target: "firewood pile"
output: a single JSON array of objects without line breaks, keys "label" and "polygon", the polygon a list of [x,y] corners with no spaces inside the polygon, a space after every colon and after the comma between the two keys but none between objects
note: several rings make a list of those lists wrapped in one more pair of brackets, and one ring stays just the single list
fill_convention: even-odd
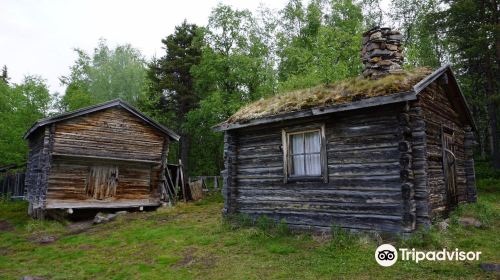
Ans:
[{"label": "firewood pile", "polygon": [[390,74],[402,73],[403,53],[403,49],[401,44],[403,37],[399,31],[384,27],[374,27],[363,34],[363,47],[361,51],[361,55],[364,66],[363,73],[362,73],[365,78],[374,79]]}]

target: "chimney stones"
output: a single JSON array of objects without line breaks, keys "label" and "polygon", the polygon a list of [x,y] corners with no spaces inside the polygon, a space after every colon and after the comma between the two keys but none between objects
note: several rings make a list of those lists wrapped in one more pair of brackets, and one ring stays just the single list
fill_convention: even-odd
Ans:
[{"label": "chimney stones", "polygon": [[361,56],[364,66],[362,74],[365,78],[374,79],[390,74],[402,73],[403,51],[401,44],[403,37],[399,31],[384,27],[378,27],[378,26],[369,30],[363,34],[363,47],[361,52]]}]

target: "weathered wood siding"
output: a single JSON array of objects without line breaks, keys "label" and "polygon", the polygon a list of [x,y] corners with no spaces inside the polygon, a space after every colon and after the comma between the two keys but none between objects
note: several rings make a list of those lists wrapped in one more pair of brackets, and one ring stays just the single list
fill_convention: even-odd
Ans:
[{"label": "weathered wood siding", "polygon": [[423,110],[416,101],[411,107],[410,112],[411,142],[412,148],[412,165],[414,180],[414,189],[415,193],[414,197],[416,208],[416,227],[428,227],[431,223],[429,207],[428,208],[429,198],[429,194],[427,170],[428,170],[427,159],[427,147],[426,124],[423,114]]},{"label": "weathered wood siding", "polygon": [[45,206],[48,180],[48,175],[50,170],[51,156],[50,152],[52,148],[54,126],[48,126],[36,133],[29,141],[29,152],[27,166],[25,183],[26,185],[26,197],[30,204],[29,214],[39,215],[33,213],[33,209],[40,209]]},{"label": "weathered wood siding", "polygon": [[[426,149],[427,178],[429,191],[428,195],[430,218],[444,214],[448,211],[446,186],[443,168],[442,131],[442,126],[446,127],[454,131],[456,163],[456,179],[458,199],[459,202],[467,201],[466,179],[465,168],[466,160],[473,160],[466,158],[465,152],[465,128],[467,125],[461,122],[459,114],[453,107],[445,90],[435,82],[430,85],[419,95],[419,99],[417,105],[422,108],[422,117],[425,122],[425,127],[426,137],[425,141]],[[471,152],[469,157],[472,157]]]},{"label": "weathered wood siding", "polygon": [[[394,232],[411,231],[414,226],[415,204],[414,205],[413,176],[409,164],[403,165],[399,162],[411,153],[411,146],[407,140],[410,123],[403,106],[399,104],[335,114],[313,119],[289,121],[272,125],[262,125],[251,128],[226,131],[226,166],[224,184],[226,201],[225,210],[229,213],[245,213],[253,216],[266,215],[275,219],[284,219],[291,225],[297,227],[311,227],[327,229],[334,223],[346,228],[360,230],[370,230],[375,229]],[[328,171],[328,182],[317,181],[284,183],[282,140],[282,129],[286,126],[292,128],[318,124],[325,124]],[[413,217],[406,217],[405,212],[413,212]]]},{"label": "weathered wood siding", "polygon": [[[111,207],[121,207],[159,204],[159,197],[158,186],[161,173],[162,160],[168,150],[168,140],[166,136],[122,108],[110,108],[105,110],[56,123],[53,135],[53,142],[51,167],[47,182],[46,203],[46,208]],[[118,172],[116,192],[112,197],[100,200],[90,197],[86,190],[89,178],[89,173],[92,168],[115,168]]]},{"label": "weathered wood siding", "polygon": [[[79,202],[86,203],[92,202],[103,204],[113,202],[113,206],[126,205],[128,200],[146,201],[153,203],[159,203],[159,196],[157,188],[157,177],[159,174],[159,166],[155,166],[144,164],[136,164],[127,162],[111,161],[105,161],[71,158],[55,158],[53,162],[48,182],[47,203],[47,208],[59,208],[58,205],[66,204],[70,202],[74,203],[74,207],[77,207]],[[90,197],[86,192],[86,188],[89,178],[89,172],[92,167],[98,167],[100,166],[112,166],[118,168],[118,177],[116,190],[116,194],[111,198],[102,200],[97,200]]]},{"label": "weathered wood siding", "polygon": [[127,159],[138,160],[147,160],[160,162],[163,148],[164,136],[158,131],[122,108],[112,108],[101,111],[82,117],[73,118],[56,124],[55,139],[53,153],[94,156]]}]

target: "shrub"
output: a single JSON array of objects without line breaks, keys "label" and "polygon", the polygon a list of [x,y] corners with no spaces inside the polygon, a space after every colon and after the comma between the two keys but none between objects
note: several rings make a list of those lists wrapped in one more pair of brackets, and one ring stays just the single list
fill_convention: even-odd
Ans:
[{"label": "shrub", "polygon": [[399,240],[400,247],[412,248],[416,248],[437,249],[445,247],[446,241],[444,237],[439,231],[436,227],[432,226],[428,228],[421,227],[416,231],[411,234],[409,238]]},{"label": "shrub", "polygon": [[261,230],[265,232],[269,232],[271,230],[274,225],[274,221],[273,221],[268,217],[265,215],[260,215],[256,220],[255,225]]},{"label": "shrub", "polygon": [[284,219],[282,219],[278,222],[272,219],[265,215],[262,215],[255,219],[251,219],[253,218],[247,214],[241,213],[238,213],[229,215],[224,219],[224,223],[232,229],[245,228],[249,228],[253,227],[258,230],[265,235],[269,235],[274,237],[290,235],[290,231],[288,225]]},{"label": "shrub", "polygon": [[357,239],[357,235],[353,234],[342,228],[338,225],[334,224],[331,227],[331,233],[332,237],[331,244],[333,247],[344,248],[349,247],[356,243]]}]

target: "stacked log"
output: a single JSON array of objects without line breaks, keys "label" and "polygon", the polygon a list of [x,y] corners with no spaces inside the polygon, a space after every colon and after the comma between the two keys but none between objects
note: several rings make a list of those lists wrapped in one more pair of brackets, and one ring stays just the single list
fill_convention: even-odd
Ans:
[{"label": "stacked log", "polygon": [[363,74],[364,78],[376,79],[389,74],[402,73],[403,53],[403,49],[401,43],[403,37],[399,31],[384,27],[374,27],[363,34],[363,47],[361,53],[362,60],[364,65]]}]

